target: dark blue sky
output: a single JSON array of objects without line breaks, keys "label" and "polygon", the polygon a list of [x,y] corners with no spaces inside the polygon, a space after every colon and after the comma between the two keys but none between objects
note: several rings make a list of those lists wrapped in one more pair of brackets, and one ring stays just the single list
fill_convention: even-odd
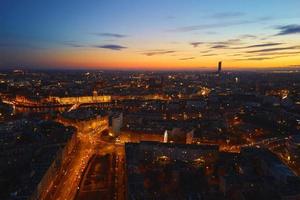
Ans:
[{"label": "dark blue sky", "polygon": [[74,67],[165,67],[184,67],[209,66],[219,59],[226,60],[232,67],[245,66],[271,66],[299,64],[295,63],[299,55],[297,54],[300,43],[300,23],[299,0],[207,0],[98,0],[0,0],[0,66],[38,66],[57,67],[61,66]]}]

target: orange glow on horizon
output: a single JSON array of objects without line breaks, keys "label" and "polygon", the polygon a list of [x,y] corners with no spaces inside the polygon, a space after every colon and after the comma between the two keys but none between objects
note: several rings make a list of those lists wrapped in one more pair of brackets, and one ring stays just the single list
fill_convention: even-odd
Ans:
[{"label": "orange glow on horizon", "polygon": [[[299,58],[298,56],[283,57],[267,60],[240,60],[238,61],[233,59],[232,57],[222,56],[222,54],[211,57],[194,57],[193,59],[185,60],[181,60],[176,56],[171,54],[150,56],[135,52],[123,51],[125,52],[117,51],[94,50],[86,51],[82,51],[68,50],[70,51],[61,50],[57,51],[37,52],[34,56],[35,63],[28,62],[27,65],[33,65],[53,67],[59,67],[79,69],[85,68],[90,69],[104,69],[137,70],[139,69],[144,70],[212,70],[216,69],[218,61],[222,60],[224,63],[224,70],[229,69],[262,68],[271,68],[291,66],[298,62]],[[28,61],[33,60],[31,55],[26,57]]]}]

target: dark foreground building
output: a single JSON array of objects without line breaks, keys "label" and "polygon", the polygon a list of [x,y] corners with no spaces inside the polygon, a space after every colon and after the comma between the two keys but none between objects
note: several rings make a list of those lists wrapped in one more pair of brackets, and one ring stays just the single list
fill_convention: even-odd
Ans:
[{"label": "dark foreground building", "polygon": [[218,146],[212,145],[192,145],[151,142],[143,142],[139,143],[128,143],[125,148],[126,154],[127,186],[127,199],[193,199],[197,200],[206,199],[246,199],[300,199],[300,183],[299,178],[274,155],[268,149],[250,148],[245,148],[239,153],[229,153],[219,152]]}]

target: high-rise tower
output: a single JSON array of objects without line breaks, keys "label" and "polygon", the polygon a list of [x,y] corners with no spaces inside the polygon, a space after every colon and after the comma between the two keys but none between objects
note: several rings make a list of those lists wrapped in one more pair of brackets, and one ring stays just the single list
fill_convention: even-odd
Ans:
[{"label": "high-rise tower", "polygon": [[222,70],[222,62],[221,60],[218,64],[218,73],[220,74]]}]

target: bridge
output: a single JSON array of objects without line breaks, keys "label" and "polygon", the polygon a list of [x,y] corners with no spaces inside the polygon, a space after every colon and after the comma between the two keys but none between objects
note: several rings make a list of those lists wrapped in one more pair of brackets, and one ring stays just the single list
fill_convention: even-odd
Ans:
[{"label": "bridge", "polygon": [[20,112],[26,112],[30,111],[37,112],[49,110],[68,111],[68,112],[78,109],[81,105],[92,105],[94,104],[101,107],[105,108],[111,106],[112,103],[116,101],[131,100],[143,100],[147,101],[156,100],[169,100],[170,97],[158,94],[150,94],[146,95],[137,95],[133,96],[129,95],[122,96],[116,95],[112,96],[108,95],[79,96],[70,97],[66,97],[50,96],[46,98],[42,98],[38,100],[31,100],[24,96],[16,96],[16,98],[10,98],[2,97],[2,101],[7,104],[12,105],[15,111]]},{"label": "bridge", "polygon": [[111,96],[100,96],[96,95],[94,96],[87,96],[69,97],[57,97],[51,96],[47,98],[42,101],[47,102],[54,103],[62,105],[66,105],[83,104],[101,103],[106,102],[111,102]]},{"label": "bridge", "polygon": [[74,110],[80,107],[81,105],[86,104],[93,104],[110,103],[112,100],[111,96],[106,95],[102,96],[94,95],[96,96],[90,96],[68,97],[60,97],[52,96],[45,98],[44,98],[37,100],[32,100],[27,98],[23,96],[15,96],[17,97],[13,99],[11,98],[5,98],[5,96],[2,100],[3,103],[11,105],[14,109],[23,109],[32,111],[33,110],[40,110],[49,109],[47,110],[59,109],[63,108],[64,110],[67,109],[70,111]]}]

